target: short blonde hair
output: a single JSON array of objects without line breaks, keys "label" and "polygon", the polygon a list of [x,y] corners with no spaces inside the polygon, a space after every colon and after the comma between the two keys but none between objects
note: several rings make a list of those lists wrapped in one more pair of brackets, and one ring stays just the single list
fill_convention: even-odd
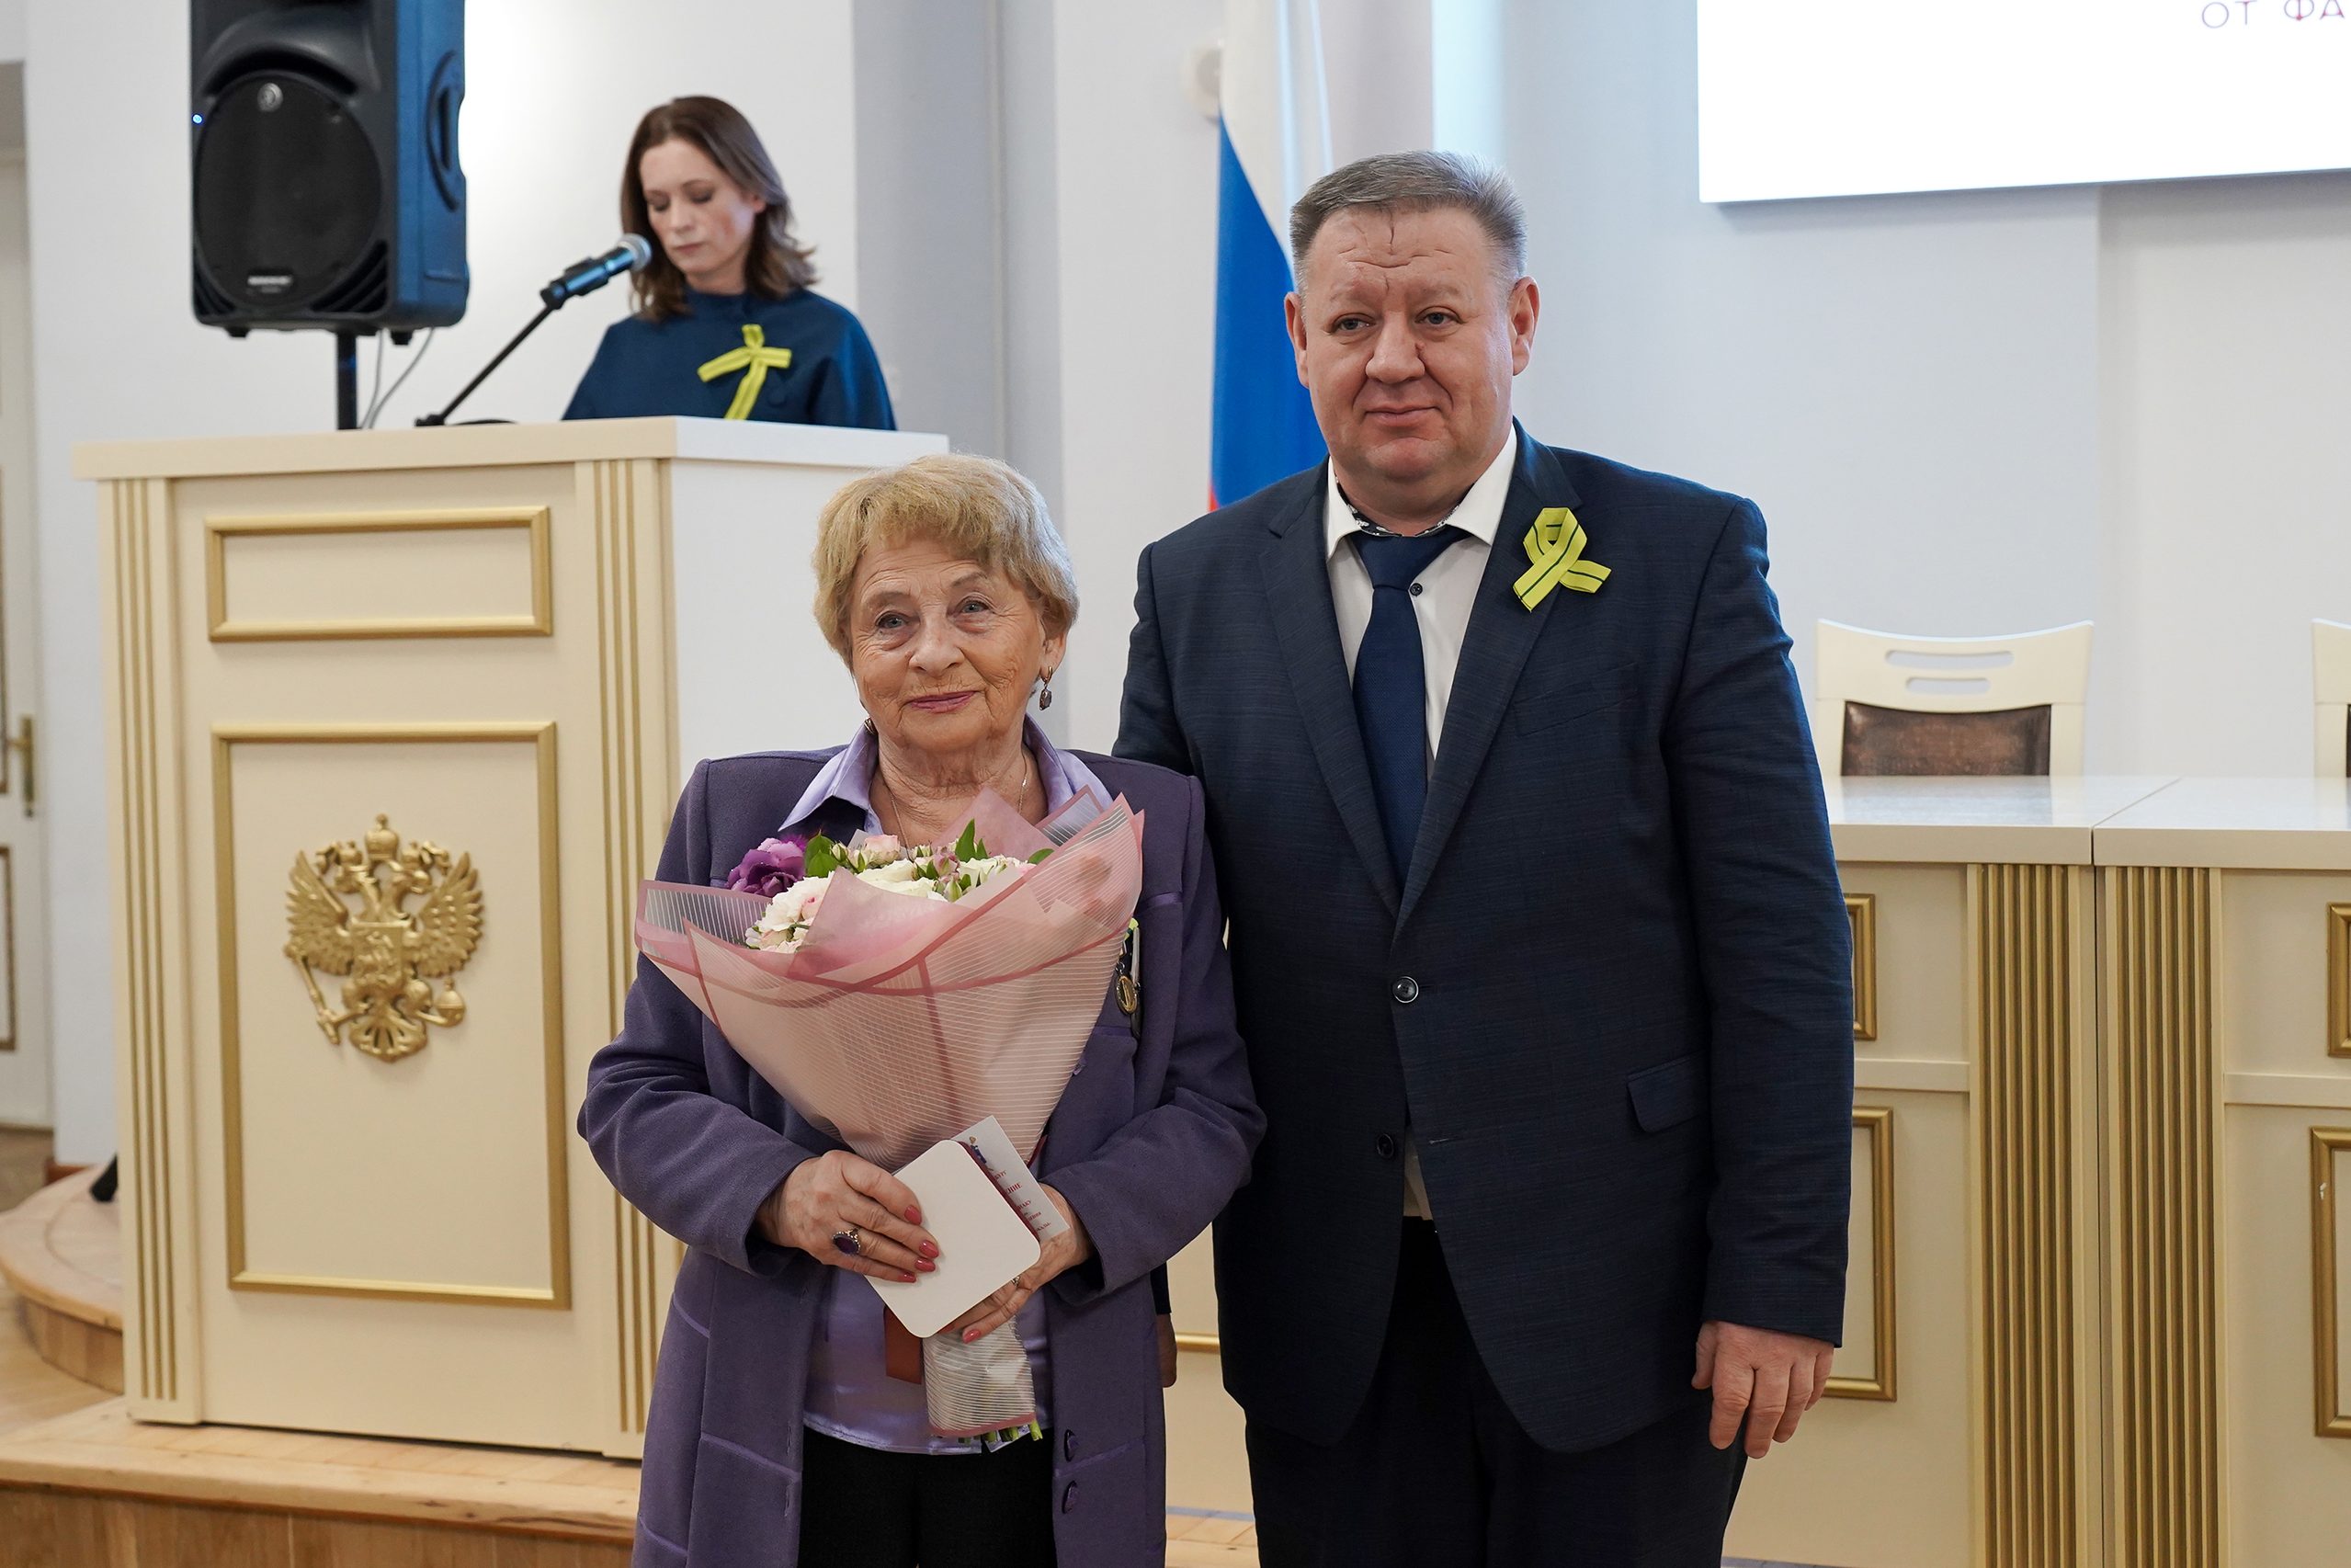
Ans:
[{"label": "short blonde hair", "polygon": [[813,611],[828,642],[846,662],[849,656],[848,619],[857,569],[868,549],[926,540],[1010,578],[1038,608],[1049,637],[1066,634],[1077,617],[1078,598],[1072,560],[1037,487],[1009,464],[965,454],[936,454],[858,478],[836,492],[821,512],[812,562],[818,585]]}]

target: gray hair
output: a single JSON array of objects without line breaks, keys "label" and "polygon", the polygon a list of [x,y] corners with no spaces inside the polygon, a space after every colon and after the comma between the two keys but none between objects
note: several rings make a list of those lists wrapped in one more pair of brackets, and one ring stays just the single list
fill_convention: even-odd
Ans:
[{"label": "gray hair", "polygon": [[1293,272],[1302,287],[1306,259],[1316,235],[1330,218],[1350,208],[1385,213],[1453,208],[1467,211],[1487,233],[1507,282],[1524,274],[1527,262],[1524,207],[1506,175],[1472,158],[1448,152],[1413,151],[1370,156],[1345,165],[1318,179],[1291,208],[1290,231]]}]

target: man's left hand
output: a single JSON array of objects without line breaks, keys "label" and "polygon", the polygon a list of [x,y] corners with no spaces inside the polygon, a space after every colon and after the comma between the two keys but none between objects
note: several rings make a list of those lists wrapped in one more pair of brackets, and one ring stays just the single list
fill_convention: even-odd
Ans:
[{"label": "man's left hand", "polygon": [[1697,1341],[1697,1364],[1692,1387],[1714,1392],[1709,1438],[1716,1449],[1726,1449],[1736,1440],[1743,1416],[1746,1423],[1745,1450],[1751,1460],[1764,1459],[1774,1442],[1787,1442],[1794,1436],[1801,1418],[1825,1392],[1834,1352],[1826,1341],[1721,1322],[1704,1324]]},{"label": "man's left hand", "polygon": [[1039,1184],[1070,1225],[1062,1234],[1043,1244],[1038,1264],[978,1304],[941,1333],[958,1334],[966,1343],[977,1341],[1012,1320],[1036,1291],[1060,1275],[1086,1262],[1094,1254],[1086,1229],[1067,1200],[1051,1185]]}]

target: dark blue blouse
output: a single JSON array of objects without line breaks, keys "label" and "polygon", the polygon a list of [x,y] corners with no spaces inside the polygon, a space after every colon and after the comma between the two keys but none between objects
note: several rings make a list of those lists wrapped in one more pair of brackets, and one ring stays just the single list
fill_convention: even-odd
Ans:
[{"label": "dark blue blouse", "polygon": [[698,373],[703,365],[745,345],[744,325],[760,326],[767,348],[789,350],[789,366],[767,371],[749,416],[755,420],[895,429],[894,419],[881,368],[861,324],[849,310],[807,289],[776,301],[755,295],[714,295],[687,290],[688,313],[658,324],[631,316],[611,324],[563,415],[567,419],[672,415],[725,417],[746,371],[732,369],[705,382]]}]

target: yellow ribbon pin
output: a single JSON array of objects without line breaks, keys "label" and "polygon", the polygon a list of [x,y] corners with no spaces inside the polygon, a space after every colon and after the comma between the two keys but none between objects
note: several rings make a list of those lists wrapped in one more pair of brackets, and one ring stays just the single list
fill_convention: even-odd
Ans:
[{"label": "yellow ribbon pin", "polygon": [[1531,567],[1514,583],[1514,593],[1529,611],[1537,608],[1553,588],[1563,585],[1581,593],[1596,593],[1610,574],[1610,568],[1582,557],[1588,535],[1569,508],[1553,507],[1540,511],[1523,539]]},{"label": "yellow ribbon pin", "polygon": [[743,326],[744,347],[728,351],[700,366],[697,374],[705,382],[738,370],[744,372],[724,417],[729,420],[748,419],[769,369],[780,370],[789,366],[792,357],[789,349],[766,347],[763,328],[755,323]]}]

